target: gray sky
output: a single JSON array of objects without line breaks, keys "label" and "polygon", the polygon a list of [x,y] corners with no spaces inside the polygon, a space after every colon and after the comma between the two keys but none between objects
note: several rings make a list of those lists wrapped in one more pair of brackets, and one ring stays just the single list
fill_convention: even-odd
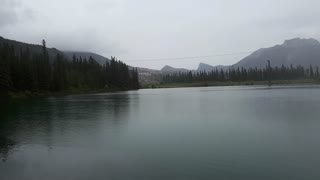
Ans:
[{"label": "gray sky", "polygon": [[39,44],[42,39],[46,39],[48,46],[64,50],[90,51],[107,57],[115,56],[130,65],[158,69],[167,64],[173,66],[195,69],[200,62],[216,65],[220,64],[225,65],[233,64],[248,54],[242,54],[182,60],[154,61],[134,61],[138,60],[147,60],[168,58],[225,54],[244,52],[250,52],[262,47],[267,47],[282,43],[286,39],[298,37],[320,39],[320,0],[156,0],[27,0],[0,0],[0,36],[25,42]]}]

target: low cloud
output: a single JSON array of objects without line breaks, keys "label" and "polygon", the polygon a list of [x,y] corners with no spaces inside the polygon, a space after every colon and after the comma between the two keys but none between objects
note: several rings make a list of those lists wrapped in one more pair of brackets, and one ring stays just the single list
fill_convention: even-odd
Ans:
[{"label": "low cloud", "polygon": [[22,7],[20,1],[14,0],[0,0],[0,28],[3,28],[12,25],[14,25],[20,22],[25,22],[33,18],[34,17],[34,13],[33,10],[28,8]]},{"label": "low cloud", "polygon": [[16,12],[16,8],[17,6],[16,1],[6,0],[0,0],[0,5],[1,3],[0,10],[0,28],[16,23],[18,20],[18,16]]},{"label": "low cloud", "polygon": [[[104,37],[94,30],[94,28],[84,28],[80,30],[82,31],[70,31],[56,32],[53,34],[49,34],[47,40],[48,44],[51,46],[59,48],[60,50],[71,51],[84,51],[96,53],[109,57],[115,54],[120,54],[127,53],[127,51],[126,50],[121,48],[120,44],[107,38],[108,37]],[[64,39],[64,41],[61,40]]]},{"label": "low cloud", "polygon": [[57,0],[53,1],[35,0],[0,0],[0,36],[25,42],[39,44],[42,39],[46,39],[48,46],[63,50],[82,51],[89,51],[107,56],[116,56],[132,65],[160,69],[164,64],[192,69],[196,67],[199,62],[215,65],[220,64],[232,64],[241,59],[242,55],[194,59],[186,61],[177,60],[167,61],[131,61],[129,60],[170,58],[174,57],[201,56],[215,54],[227,54],[241,52],[253,51],[259,48],[272,46],[276,44],[281,44],[284,40],[299,37],[320,39],[320,24],[317,18],[320,14],[319,8],[320,0],[281,0],[262,0],[258,1],[246,0],[184,0],[165,0],[161,1],[139,0]]}]

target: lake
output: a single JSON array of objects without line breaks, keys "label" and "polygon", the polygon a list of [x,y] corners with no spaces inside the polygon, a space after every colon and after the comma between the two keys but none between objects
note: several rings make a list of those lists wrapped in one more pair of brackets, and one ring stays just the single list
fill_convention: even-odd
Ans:
[{"label": "lake", "polygon": [[1,107],[0,126],[0,179],[54,180],[59,179],[96,180],[100,179],[121,180],[210,180],[214,179],[243,180],[320,180],[320,86],[250,86],[237,87],[214,87],[141,90],[115,93],[75,95],[12,102]]}]

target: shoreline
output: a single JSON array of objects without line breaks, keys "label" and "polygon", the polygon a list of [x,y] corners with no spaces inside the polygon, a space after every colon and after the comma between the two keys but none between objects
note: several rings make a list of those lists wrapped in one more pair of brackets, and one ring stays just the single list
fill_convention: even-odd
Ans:
[{"label": "shoreline", "polygon": [[[224,82],[219,82],[216,81],[212,82],[205,82],[185,83],[175,83],[165,84],[147,85],[142,87],[141,89],[153,89],[172,88],[177,88],[196,87],[217,87],[222,86],[220,87],[227,86],[247,86],[264,85],[269,86],[269,85],[268,81],[252,81],[234,82],[230,81]],[[320,80],[307,79],[305,80],[276,80],[271,82],[271,86],[274,85],[320,85]]]},{"label": "shoreline", "polygon": [[24,91],[14,92],[12,91],[7,93],[7,98],[10,99],[14,100],[17,99],[30,99],[37,98],[56,97],[63,96],[76,95],[85,94],[104,93],[110,93],[117,92],[135,90],[139,90],[137,89],[127,89],[119,88],[115,88],[113,89],[108,89],[90,90],[86,90],[74,89],[56,92],[47,91],[45,92],[36,92]]},{"label": "shoreline", "polygon": [[[108,89],[90,90],[80,89],[70,89],[65,91],[55,92],[32,92],[28,91],[22,92],[23,91],[17,92],[12,92],[7,93],[6,98],[14,100],[17,99],[31,99],[36,98],[55,97],[73,95],[87,94],[104,93],[111,93],[125,91],[144,89],[157,89],[176,88],[180,88],[203,87],[214,87],[237,86],[251,86],[264,85],[269,86],[268,81],[253,81],[233,82],[229,81],[225,82],[219,82],[215,81],[213,82],[205,82],[183,83],[159,84],[147,85],[143,86],[138,89],[124,89],[120,88]],[[305,80],[277,80],[271,82],[271,86],[274,85],[320,85],[320,80],[307,79]]]}]

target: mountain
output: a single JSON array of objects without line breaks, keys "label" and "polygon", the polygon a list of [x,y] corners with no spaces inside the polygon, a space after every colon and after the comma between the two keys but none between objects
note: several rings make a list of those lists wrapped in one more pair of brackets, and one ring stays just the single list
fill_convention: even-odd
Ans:
[{"label": "mountain", "polygon": [[223,69],[225,70],[229,68],[229,66],[217,65],[219,66],[214,66],[207,64],[203,63],[199,63],[199,65],[197,69],[195,70],[190,70],[182,68],[175,68],[167,65],[163,67],[160,71],[163,73],[167,73],[184,72],[190,72],[188,71],[196,72],[205,71],[207,72],[218,69],[221,70],[219,69]]},{"label": "mountain", "polygon": [[[278,66],[279,67],[283,65],[287,67],[291,65],[295,66],[300,65],[307,67],[311,65],[316,66],[320,66],[320,44],[317,40],[312,38],[308,39],[294,38],[295,39],[286,40],[283,44],[274,46],[269,48],[263,48],[259,49],[248,56],[242,59],[236,63],[230,66],[225,66],[221,65],[215,66],[203,63],[200,63],[196,71],[211,71],[217,69],[222,69],[226,70],[230,67],[259,68],[265,68],[267,64],[267,60],[270,60],[272,67]],[[189,70],[179,68],[175,68],[168,66],[166,66],[161,69],[161,72],[185,72]]]},{"label": "mountain", "polygon": [[[103,64],[107,62],[105,61],[109,61],[109,59],[105,57],[94,53],[89,52],[85,52],[65,51],[59,51],[58,49],[54,48],[47,48],[47,49],[50,59],[54,59],[58,53],[61,54],[63,54],[68,60],[72,60],[73,55],[75,55],[78,59],[80,56],[84,59],[85,58],[89,59],[90,56],[96,60],[99,64]],[[6,43],[10,46],[14,46],[15,49],[25,49],[28,45],[30,52],[38,54],[41,54],[43,49],[42,50],[42,45],[35,45],[22,42],[20,42],[13,40],[6,39],[0,36],[0,44]]]},{"label": "mountain", "polygon": [[[84,59],[85,58],[89,59],[90,56],[94,59],[100,64],[104,64],[108,61],[110,61],[111,60],[107,58],[98,54],[93,53],[89,52],[73,51],[60,51],[55,48],[47,48],[48,53],[51,60],[56,58],[57,54],[62,54],[67,60],[71,61],[74,54],[78,59],[80,56]],[[162,71],[145,68],[136,67],[128,66],[130,70],[131,69],[137,69],[139,74],[139,80],[141,84],[145,84],[158,83],[159,81],[159,76],[161,72]],[[2,44],[7,43],[9,46],[13,46],[16,50],[20,49],[24,49],[28,46],[29,49],[31,53],[40,54],[42,53],[43,49],[42,45],[35,45],[22,42],[20,42],[13,40],[6,39],[0,36],[0,44]]]},{"label": "mountain", "polygon": [[102,65],[111,60],[107,58],[98,54],[93,53],[89,52],[72,51],[63,51],[63,52],[66,56],[68,59],[72,59],[74,54],[77,58],[81,57],[82,59],[87,58],[85,59],[89,59],[90,56],[94,59],[100,64]]},{"label": "mountain", "polygon": [[[229,66],[214,66],[204,63],[200,63],[196,70],[190,70],[182,68],[176,68],[166,65],[160,70],[156,70],[144,68],[134,67],[129,66],[129,68],[137,68],[140,76],[139,77],[141,82],[147,84],[151,82],[159,81],[159,75],[164,74],[179,72],[187,72],[191,71],[195,72],[204,71],[209,71],[217,69],[222,69],[226,70],[230,67],[241,67],[248,68],[252,67],[265,68],[267,63],[267,59],[271,61],[271,66],[279,66],[283,65],[287,66],[294,65],[292,66],[301,65],[307,67],[311,65],[316,66],[320,66],[320,43],[315,39],[308,39],[294,38],[296,39],[286,40],[283,44],[274,46],[269,48],[263,48],[256,51],[241,60],[233,65]],[[67,59],[72,60],[73,54],[77,57],[87,58],[92,57],[99,63],[103,64],[111,59],[107,58],[98,54],[93,53],[89,52],[71,51],[60,51],[54,48],[47,48],[50,59],[54,59],[58,53],[63,54]],[[12,40],[6,39],[0,36],[0,44],[5,43],[13,46],[17,49],[29,47],[30,52],[35,53],[42,53],[42,45],[37,45],[29,44]]]},{"label": "mountain", "polygon": [[215,67],[211,65],[203,63],[200,63],[197,69],[197,71],[207,71],[205,72],[211,71],[215,69]]},{"label": "mountain", "polygon": [[163,67],[160,71],[163,73],[169,73],[182,72],[186,72],[190,71],[190,70],[182,68],[175,68],[167,65]]},{"label": "mountain", "polygon": [[[21,49],[25,49],[28,45],[30,52],[38,54],[41,54],[43,50],[42,47],[42,45],[37,45],[29,44],[12,40],[6,39],[0,36],[0,44],[2,44],[6,43],[10,46],[12,46],[17,50]],[[63,54],[62,52],[54,48],[47,48],[47,49],[50,59],[54,59],[59,52],[59,54]]]},{"label": "mountain", "polygon": [[207,72],[218,69],[220,70],[221,69],[225,70],[226,69],[230,67],[228,66],[219,65],[217,66],[213,66],[208,64],[202,63],[200,63],[196,71],[205,71]]},{"label": "mountain", "polygon": [[247,68],[254,67],[262,68],[266,67],[267,60],[271,60],[271,66],[279,66],[283,65],[288,66],[292,65],[294,66],[301,65],[307,67],[311,65],[320,65],[320,44],[317,40],[313,39],[306,39],[294,38],[296,39],[286,40],[283,44],[274,46],[269,48],[263,48],[258,50],[254,52],[250,55],[241,60],[237,63],[232,66],[237,67],[243,67]]}]

